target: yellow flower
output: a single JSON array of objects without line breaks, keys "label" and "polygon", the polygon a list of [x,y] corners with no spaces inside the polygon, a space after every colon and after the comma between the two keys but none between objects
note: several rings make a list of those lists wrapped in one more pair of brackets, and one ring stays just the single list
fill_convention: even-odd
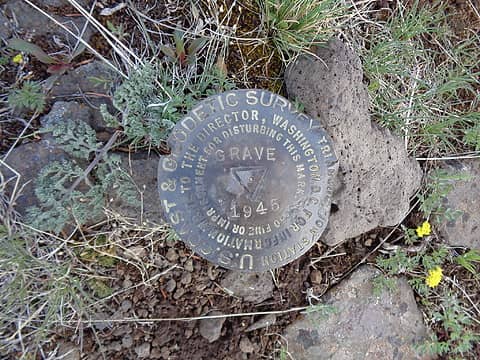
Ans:
[{"label": "yellow flower", "polygon": [[23,57],[21,53],[20,53],[16,55],[12,58],[12,61],[17,64],[21,64],[23,61]]},{"label": "yellow flower", "polygon": [[443,274],[442,270],[438,265],[437,267],[428,271],[428,275],[426,278],[426,283],[429,287],[433,288],[437,286],[440,282],[443,276]]},{"label": "yellow flower", "polygon": [[426,235],[430,235],[431,233],[431,226],[429,222],[428,221],[424,221],[421,225],[416,228],[416,232],[417,236],[421,238],[422,237]]}]

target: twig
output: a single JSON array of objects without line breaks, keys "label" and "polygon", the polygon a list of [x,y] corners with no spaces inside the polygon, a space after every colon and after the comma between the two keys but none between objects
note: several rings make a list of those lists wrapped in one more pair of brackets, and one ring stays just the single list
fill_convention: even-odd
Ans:
[{"label": "twig", "polygon": [[[296,307],[284,310],[270,311],[252,312],[242,313],[238,313],[215,315],[211,315],[192,317],[166,318],[135,318],[113,319],[101,319],[81,320],[82,323],[134,323],[157,322],[180,321],[188,322],[192,321],[208,319],[229,318],[250,316],[265,315],[273,315],[287,314],[287,313],[303,311],[309,308],[309,306],[303,306],[301,307]],[[77,320],[70,320],[68,321],[62,321],[65,323],[77,323]]]}]

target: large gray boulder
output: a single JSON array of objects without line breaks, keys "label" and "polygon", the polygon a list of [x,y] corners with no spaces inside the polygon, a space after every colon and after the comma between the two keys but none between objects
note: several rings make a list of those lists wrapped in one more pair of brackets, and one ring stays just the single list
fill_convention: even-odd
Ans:
[{"label": "large gray boulder", "polygon": [[117,75],[108,65],[100,61],[93,61],[93,62],[83,65],[69,71],[57,79],[53,84],[50,94],[53,98],[59,100],[76,98],[80,100],[87,99],[89,105],[93,105],[97,107],[101,104],[105,103],[110,106],[111,102],[108,95]]},{"label": "large gray boulder", "polygon": [[445,164],[441,167],[450,173],[461,174],[465,175],[466,180],[460,180],[452,183],[453,188],[444,199],[443,207],[456,211],[461,211],[458,217],[451,221],[440,220],[436,226],[442,239],[447,243],[454,246],[463,246],[474,249],[480,250],[480,159],[470,159],[472,160],[452,161]]},{"label": "large gray boulder", "polygon": [[328,292],[324,297],[326,304],[332,307],[333,313],[326,316],[321,316],[317,313],[312,313],[301,317],[287,327],[284,333],[289,353],[294,354],[295,359],[321,360],[326,359],[345,360],[390,359],[394,360],[407,359],[427,359],[415,352],[416,344],[423,342],[427,331],[422,319],[422,315],[417,307],[413,293],[405,278],[396,279],[396,290],[391,293],[386,290],[380,296],[374,295],[372,285],[373,278],[381,273],[373,267],[363,266],[354,272],[350,277]]},{"label": "large gray boulder", "polygon": [[336,190],[333,196],[333,209],[327,230],[321,240],[328,245],[334,245],[380,226],[392,226],[400,223],[408,211],[410,198],[419,187],[422,173],[417,162],[408,156],[401,139],[372,122],[369,115],[369,99],[366,87],[362,81],[363,74],[360,59],[355,53],[340,41],[334,40],[323,47],[318,47],[315,51],[318,58],[311,56],[302,56],[287,70],[285,79],[289,98],[299,100],[305,107],[306,113],[317,119],[331,136],[339,162],[339,170]]},{"label": "large gray boulder", "polygon": [[[71,46],[77,44],[77,39],[81,34],[83,39],[87,42],[89,41],[94,32],[93,27],[89,25],[84,29],[87,20],[82,17],[70,17],[60,16],[48,11],[42,2],[33,2],[48,13],[59,22],[71,31],[76,37],[69,34],[52,20],[27,3],[22,0],[9,0],[4,6],[6,15],[10,17],[15,25],[16,30],[30,36],[47,37],[60,36],[63,41],[67,41]],[[42,46],[41,43],[36,45]]]},{"label": "large gray boulder", "polygon": [[28,143],[15,148],[10,153],[6,159],[4,159],[6,165],[0,163],[0,172],[6,183],[5,194],[11,201],[10,202],[16,212],[22,215],[26,215],[28,208],[32,206],[38,206],[39,202],[35,194],[35,182],[42,169],[49,164],[55,161],[60,161],[70,160],[70,157],[50,140],[43,140],[43,141]]},{"label": "large gray boulder", "polygon": [[73,101],[56,101],[53,105],[49,113],[41,118],[40,122],[43,128],[49,128],[59,124],[62,124],[70,120],[76,123],[83,122],[87,124],[95,130],[98,131],[104,130],[106,126],[102,119],[96,115],[94,110],[90,107],[81,103]]}]

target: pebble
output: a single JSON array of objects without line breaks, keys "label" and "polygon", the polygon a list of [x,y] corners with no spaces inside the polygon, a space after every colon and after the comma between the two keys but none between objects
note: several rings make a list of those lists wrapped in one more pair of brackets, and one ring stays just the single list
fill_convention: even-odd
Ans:
[{"label": "pebble", "polygon": [[174,279],[170,279],[167,283],[165,289],[166,291],[170,293],[174,291],[176,287],[176,283]]},{"label": "pebble", "polygon": [[169,248],[166,255],[167,260],[171,262],[175,262],[177,261],[179,257],[177,253],[174,248]]},{"label": "pebble", "polygon": [[185,289],[183,288],[178,288],[176,292],[174,293],[173,298],[176,300],[180,299],[184,294],[185,293]]},{"label": "pebble", "polygon": [[253,353],[255,349],[254,348],[253,344],[251,342],[248,337],[242,337],[242,338],[239,345],[240,349],[243,353]]},{"label": "pebble", "polygon": [[312,283],[317,285],[321,284],[322,280],[322,275],[321,271],[317,270],[312,270],[310,274],[310,279]]},{"label": "pebble", "polygon": [[184,265],[184,269],[189,272],[193,272],[194,270],[193,264],[193,260],[192,259],[188,259],[185,263]]},{"label": "pebble", "polygon": [[181,283],[187,285],[185,284],[190,284],[192,280],[192,276],[191,273],[187,272],[185,274],[184,272],[180,281]]},{"label": "pebble", "polygon": [[130,300],[126,299],[127,300],[122,301],[121,306],[121,310],[124,312],[126,312],[131,309],[132,305],[132,302]]},{"label": "pebble", "polygon": [[364,243],[365,246],[368,247],[372,246],[373,242],[373,239],[371,238],[367,238]]},{"label": "pebble", "polygon": [[150,355],[150,343],[144,343],[134,349],[136,354],[137,354],[138,358],[148,358]]},{"label": "pebble", "polygon": [[133,343],[133,339],[131,335],[127,335],[122,338],[122,345],[124,348],[128,348],[132,347]]},{"label": "pebble", "polygon": [[[200,335],[211,343],[219,339],[220,338],[223,325],[226,319],[224,318],[215,318],[211,319],[209,318],[200,320],[199,329]],[[208,315],[222,315],[222,313],[218,311],[213,311]]]},{"label": "pebble", "polygon": [[144,247],[142,246],[133,246],[135,247],[128,248],[126,254],[129,258],[134,258],[132,259],[139,258],[143,258],[147,253]]}]

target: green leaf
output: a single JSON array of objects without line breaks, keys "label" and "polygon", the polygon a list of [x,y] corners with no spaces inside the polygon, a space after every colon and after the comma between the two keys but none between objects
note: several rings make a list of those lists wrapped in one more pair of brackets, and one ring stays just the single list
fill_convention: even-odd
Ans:
[{"label": "green leaf", "polygon": [[161,45],[160,44],[160,49],[164,55],[165,55],[173,60],[176,60],[176,55],[173,49],[167,46]]},{"label": "green leaf", "polygon": [[191,56],[192,55],[196,54],[196,53],[207,41],[207,39],[205,38],[196,38],[198,39],[194,39],[190,44],[187,51],[187,55]]},{"label": "green leaf", "polygon": [[13,38],[8,43],[8,47],[13,49],[19,51],[32,55],[36,58],[43,63],[48,64],[53,64],[58,62],[57,60],[49,55],[38,46],[37,45],[18,38]]}]

